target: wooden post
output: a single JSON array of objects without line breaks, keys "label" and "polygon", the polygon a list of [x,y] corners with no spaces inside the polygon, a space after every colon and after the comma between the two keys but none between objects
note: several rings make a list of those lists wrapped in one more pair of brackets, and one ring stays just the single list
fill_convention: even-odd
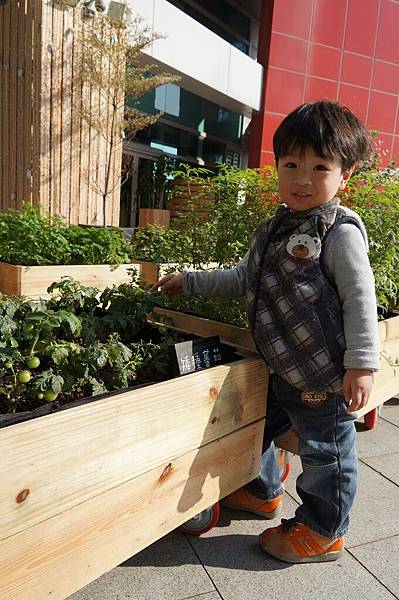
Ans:
[{"label": "wooden post", "polygon": [[[103,222],[101,197],[82,175],[86,165],[98,165],[105,161],[105,149],[94,129],[83,123],[79,111],[82,94],[81,86],[76,83],[81,55],[77,35],[83,25],[90,26],[90,20],[84,19],[82,6],[60,6],[47,0],[4,0],[0,6],[0,211],[19,208],[25,203],[42,206],[48,213],[64,217],[67,223],[93,224],[93,216],[87,208],[96,206],[97,224]],[[105,221],[107,225],[119,225],[119,186],[115,185],[116,190],[110,198]],[[116,185],[120,177],[122,154],[121,149],[115,158],[112,177]],[[104,112],[104,107],[94,101],[92,109]],[[96,95],[89,89],[83,94]],[[101,176],[101,168],[95,171]]]}]

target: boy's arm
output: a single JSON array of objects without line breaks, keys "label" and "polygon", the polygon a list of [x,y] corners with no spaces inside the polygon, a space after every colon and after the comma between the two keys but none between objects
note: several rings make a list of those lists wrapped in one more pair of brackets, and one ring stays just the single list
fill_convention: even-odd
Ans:
[{"label": "boy's arm", "polygon": [[343,322],[346,344],[346,348],[344,356],[344,365],[346,372],[344,379],[344,393],[347,400],[351,402],[349,410],[353,412],[366,404],[371,390],[373,372],[378,370],[380,362],[379,353],[379,340],[377,320],[377,311],[374,282],[374,277],[369,262],[364,239],[358,228],[351,224],[342,224],[332,233],[326,249],[325,260],[326,267],[336,285],[341,302],[343,314]]},{"label": "boy's arm", "polygon": [[182,291],[186,296],[197,295],[204,297],[223,297],[230,298],[244,296],[246,292],[246,281],[248,257],[248,251],[243,259],[236,264],[236,266],[230,269],[217,269],[209,271],[184,271],[182,278]]}]

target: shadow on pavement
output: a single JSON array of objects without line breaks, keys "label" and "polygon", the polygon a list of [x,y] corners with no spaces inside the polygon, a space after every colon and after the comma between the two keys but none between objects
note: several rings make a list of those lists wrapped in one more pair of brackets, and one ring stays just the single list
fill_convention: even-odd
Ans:
[{"label": "shadow on pavement", "polygon": [[[293,565],[276,560],[266,554],[259,546],[257,535],[240,534],[228,535],[213,535],[194,539],[186,537],[187,551],[181,549],[183,533],[174,532],[168,536],[168,542],[164,538],[121,564],[120,567],[160,567],[183,566],[189,564],[201,564],[205,567],[216,567],[244,571],[272,571],[283,570]],[[172,551],[174,546],[177,551]],[[197,554],[200,553],[200,561]],[[171,537],[176,536],[172,541]]]}]

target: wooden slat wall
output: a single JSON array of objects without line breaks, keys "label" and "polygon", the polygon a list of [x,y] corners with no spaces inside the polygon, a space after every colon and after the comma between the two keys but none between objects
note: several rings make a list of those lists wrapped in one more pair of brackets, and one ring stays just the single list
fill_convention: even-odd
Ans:
[{"label": "wooden slat wall", "polygon": [[[83,20],[81,7],[61,9],[44,0],[7,0],[0,8],[0,211],[19,208],[26,202],[41,206],[50,214],[63,216],[67,223],[103,225],[102,199],[95,187],[102,188],[107,149],[105,141],[100,139],[95,131],[82,122],[78,108],[83,96],[91,99],[92,109],[107,113],[97,91],[92,89],[82,90],[75,77],[82,56],[75,34],[83,26],[90,27],[91,20]],[[106,225],[119,225],[120,187],[117,183],[120,177],[121,146],[113,164],[114,190],[108,200]],[[89,167],[98,180],[91,186],[86,175]]]}]

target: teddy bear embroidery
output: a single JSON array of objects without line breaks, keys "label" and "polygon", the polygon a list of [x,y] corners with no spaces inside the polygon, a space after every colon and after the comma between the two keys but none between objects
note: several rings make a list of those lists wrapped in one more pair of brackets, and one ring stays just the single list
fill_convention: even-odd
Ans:
[{"label": "teddy bear embroidery", "polygon": [[296,259],[315,259],[320,256],[321,248],[321,240],[317,237],[312,237],[307,234],[292,234],[290,237],[286,247],[288,253]]}]

